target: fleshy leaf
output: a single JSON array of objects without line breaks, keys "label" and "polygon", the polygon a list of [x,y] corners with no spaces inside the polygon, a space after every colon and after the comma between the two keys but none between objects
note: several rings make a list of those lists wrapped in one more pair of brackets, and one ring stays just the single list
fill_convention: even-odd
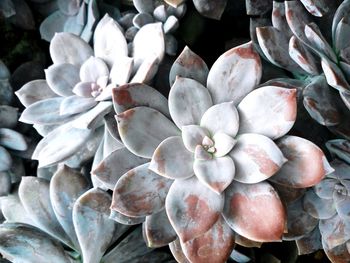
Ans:
[{"label": "fleshy leaf", "polygon": [[177,77],[175,82],[171,88],[169,95],[169,110],[172,118],[176,125],[180,128],[186,125],[198,125],[204,113],[213,105],[211,97],[209,91],[203,85],[196,81],[188,78]]},{"label": "fleshy leaf", "polygon": [[201,183],[196,177],[192,177],[185,180],[175,180],[175,181],[170,188],[166,201],[166,211],[170,221],[176,232],[182,241],[185,242],[200,236],[209,230],[219,218],[224,202],[224,197],[212,191]]},{"label": "fleshy leaf", "polygon": [[193,169],[198,179],[205,185],[215,192],[220,194],[230,185],[234,178],[235,174],[235,165],[232,159],[228,156],[220,157],[209,160],[195,160],[193,164]]},{"label": "fleshy leaf", "polygon": [[250,42],[234,48],[233,48],[222,55],[216,60],[209,73],[207,83],[207,87],[211,93],[214,104],[231,101],[236,105],[250,92],[254,89],[257,84],[259,84],[262,72],[262,68],[261,61],[257,52],[253,48],[252,42]]},{"label": "fleshy leaf", "polygon": [[286,134],[292,127],[296,119],[297,110],[296,95],[296,89],[289,89],[272,86],[265,86],[255,90],[246,96],[238,106],[238,110],[240,119],[240,126],[239,133],[256,133],[267,136],[272,139],[278,138]]},{"label": "fleshy leaf", "polygon": [[315,227],[315,228],[311,233],[304,237],[296,240],[296,244],[298,249],[298,255],[302,255],[309,254],[316,252],[318,250],[322,249],[321,236],[318,227]]},{"label": "fleshy leaf", "polygon": [[165,199],[172,181],[156,174],[148,169],[149,163],[146,163],[131,170],[122,176],[117,183],[114,189],[111,209],[117,210],[119,212],[128,216],[137,217],[147,216],[160,211],[164,208]]},{"label": "fleshy leaf", "polygon": [[149,168],[156,173],[170,179],[183,179],[191,177],[194,173],[192,165],[193,165],[194,158],[193,153],[189,152],[186,148],[180,136],[174,136],[168,138],[161,142],[154,152],[152,158]]},{"label": "fleshy leaf", "polygon": [[110,195],[102,190],[97,188],[93,188],[79,197],[75,203],[73,209],[73,221],[76,232],[81,248],[83,261],[88,263],[99,262],[113,239],[114,232],[116,228],[116,225],[114,221],[109,219],[109,208],[111,201]]},{"label": "fleshy leaf", "polygon": [[242,183],[256,183],[264,180],[275,174],[281,167],[287,161],[278,147],[270,138],[257,134],[244,134],[238,137],[237,143],[233,149],[229,154],[232,158],[236,166],[235,180],[236,180]]},{"label": "fleshy leaf", "polygon": [[330,248],[326,240],[322,239],[322,247],[328,258],[331,262],[344,263],[346,263],[350,261],[349,245],[349,242],[345,243],[342,244],[333,248]]},{"label": "fleshy leaf", "polygon": [[128,82],[132,72],[133,66],[133,58],[131,58],[124,56],[126,57],[119,57],[117,62],[113,64],[112,69],[111,67],[110,75],[111,83],[114,85],[119,85],[117,86],[123,85]]},{"label": "fleshy leaf", "polygon": [[183,143],[187,150],[194,153],[197,145],[201,145],[203,140],[205,136],[209,136],[209,132],[205,129],[199,126],[195,125],[188,125],[182,127],[182,137]]},{"label": "fleshy leaf", "polygon": [[[81,82],[97,82],[100,77],[109,76],[109,70],[106,64],[101,58],[95,57],[91,57],[85,61],[80,68],[79,74]],[[76,83],[72,86],[74,87]]]},{"label": "fleshy leaf", "polygon": [[289,160],[278,172],[275,176],[271,177],[272,181],[289,187],[298,188],[303,188],[315,185],[323,179],[325,175],[330,173],[334,170],[329,164],[324,154],[321,149],[311,142],[302,138],[294,136],[285,136],[278,141],[277,144],[285,157]]},{"label": "fleshy leaf", "polygon": [[5,171],[10,169],[11,168],[12,160],[10,153],[3,147],[0,146],[0,171]]},{"label": "fleshy leaf", "polygon": [[89,57],[93,55],[93,51],[89,44],[87,43],[79,37],[73,34],[63,32],[65,33],[56,33],[50,43],[50,53],[52,60],[55,64],[69,63],[77,66],[81,66]]},{"label": "fleshy leaf", "polygon": [[325,178],[326,179],[324,179],[313,187],[313,188],[315,192],[320,198],[325,199],[329,199],[327,200],[333,199],[333,193],[335,189],[335,187],[338,182],[338,180]]},{"label": "fleshy leaf", "polygon": [[209,18],[220,20],[221,17],[225,9],[227,2],[227,0],[218,0],[214,2],[209,0],[193,0],[193,2],[198,12],[202,15]]},{"label": "fleshy leaf", "polygon": [[210,230],[198,237],[181,244],[184,253],[189,260],[194,263],[197,262],[206,262],[217,263],[226,262],[230,255],[235,244],[235,234],[222,217],[220,217]]},{"label": "fleshy leaf", "polygon": [[115,210],[111,210],[110,219],[111,219],[121,224],[126,225],[136,225],[140,224],[144,222],[146,217],[129,217],[120,213]]},{"label": "fleshy leaf", "polygon": [[96,102],[94,98],[88,98],[82,97],[75,95],[64,98],[63,100],[60,104],[60,109],[59,114],[62,115],[70,115],[84,112],[90,109],[95,106],[98,102]]},{"label": "fleshy leaf", "polygon": [[143,225],[143,229],[145,237],[146,242],[148,247],[161,247],[166,245],[174,241],[177,237],[176,233],[171,225],[166,213],[165,210],[159,212],[146,217],[146,220]]},{"label": "fleshy leaf", "polygon": [[242,184],[238,182],[234,182],[225,190],[225,204],[223,214],[226,221],[234,231],[243,236],[254,241],[263,242],[276,241],[281,240],[284,230],[286,219],[285,211],[282,203],[277,193],[270,184],[266,182],[262,182],[250,185],[248,184]]},{"label": "fleshy leaf", "polygon": [[342,72],[338,66],[334,63],[327,59],[328,58],[323,57],[321,61],[321,65],[326,78],[329,85],[338,90],[347,92],[350,90],[350,86],[346,80]]},{"label": "fleshy leaf", "polygon": [[0,128],[0,145],[1,145],[8,148],[9,149],[20,151],[24,151],[27,150],[28,146],[26,141],[22,134],[18,132],[11,129],[5,128]]},{"label": "fleshy leaf", "polygon": [[141,106],[126,111],[116,116],[120,136],[125,146],[132,152],[140,157],[151,158],[156,147],[165,139],[178,134],[179,132],[176,126],[158,111],[148,107]]},{"label": "fleshy leaf", "polygon": [[320,220],[319,224],[319,228],[322,236],[322,239],[326,242],[328,247],[332,249],[346,242],[350,237],[350,225],[349,221],[343,219],[337,215],[335,215],[335,216],[329,219]]},{"label": "fleshy leaf", "polygon": [[310,190],[308,190],[303,198],[303,207],[305,211],[306,211],[312,216],[318,219],[328,219],[332,217],[336,214],[336,209],[333,200],[329,200],[320,198],[311,188]]},{"label": "fleshy leaf", "polygon": [[39,27],[41,38],[49,42],[53,39],[57,31],[58,32],[63,32],[65,23],[69,17],[58,10],[57,10],[45,18],[40,25],[40,29]]},{"label": "fleshy leaf", "polygon": [[175,61],[172,66],[169,74],[169,78],[170,86],[173,85],[177,77],[189,78],[197,81],[205,86],[206,84],[208,74],[209,70],[206,64],[198,55],[193,52],[186,46],[184,49]]},{"label": "fleshy leaf", "polygon": [[230,152],[237,142],[237,141],[230,136],[224,133],[220,132],[215,134],[214,133],[213,139],[215,147],[215,154],[214,152],[215,157],[222,157],[226,155]]},{"label": "fleshy leaf", "polygon": [[188,260],[183,252],[182,247],[181,249],[181,244],[179,239],[176,239],[176,240],[170,243],[169,246],[171,252],[174,257],[175,258],[177,262],[182,263],[190,263],[190,261]]}]

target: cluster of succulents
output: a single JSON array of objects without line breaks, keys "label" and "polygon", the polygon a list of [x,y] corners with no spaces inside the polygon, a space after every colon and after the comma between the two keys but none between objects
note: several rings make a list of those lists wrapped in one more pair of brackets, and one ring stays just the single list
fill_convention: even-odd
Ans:
[{"label": "cluster of succulents", "polygon": [[[185,17],[187,9],[195,9],[209,21],[220,20],[230,1],[196,0],[125,0],[116,2],[105,0],[29,0],[7,0],[0,3],[0,15],[15,24],[21,5],[29,9],[38,6],[43,15],[40,29],[41,37],[48,42],[52,65],[46,68],[44,78],[28,81],[26,76],[11,89],[10,72],[0,60],[0,256],[0,262],[74,262],[78,263],[141,262],[221,263],[233,261],[246,262],[250,259],[239,247],[259,249],[263,243],[290,241],[297,249],[295,254],[304,255],[322,250],[332,263],[350,262],[350,142],[349,113],[350,105],[350,24],[348,19],[350,0],[295,1],[246,0],[246,11],[251,17],[251,40],[227,50],[209,67],[196,50],[177,39],[179,24],[191,18]],[[31,147],[18,125],[18,120],[31,125],[43,137],[33,149],[32,159],[39,162],[24,166],[16,155],[27,156]],[[318,130],[306,131],[305,120],[317,124]],[[26,176],[23,169],[37,169]],[[325,129],[330,135],[322,142]],[[166,85],[156,79],[168,78]],[[24,106],[22,110],[13,93]],[[280,260],[272,255],[270,261]],[[180,46],[186,46],[179,55]],[[311,118],[305,119],[306,111]]]}]

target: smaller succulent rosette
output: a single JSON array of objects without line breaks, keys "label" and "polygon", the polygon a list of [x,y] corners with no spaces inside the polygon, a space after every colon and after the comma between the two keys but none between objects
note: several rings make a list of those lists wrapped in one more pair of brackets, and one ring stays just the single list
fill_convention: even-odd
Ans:
[{"label": "smaller succulent rosette", "polygon": [[22,114],[20,120],[33,125],[44,138],[40,141],[35,150],[32,158],[39,161],[39,167],[50,166],[65,160],[70,167],[78,167],[84,162],[95,156],[98,160],[111,150],[122,147],[113,121],[112,88],[131,82],[149,82],[157,72],[158,66],[164,55],[164,34],[160,23],[148,24],[141,28],[135,37],[129,49],[122,27],[107,14],[98,24],[94,33],[94,45],[93,49],[82,38],[70,33],[57,33],[50,44],[50,54],[54,64],[45,71],[46,80],[34,80],[23,86],[16,94],[26,108]]},{"label": "smaller succulent rosette", "polygon": [[[225,9],[228,0],[193,0],[193,3],[198,12],[202,15],[209,18],[214,19],[220,20],[221,17]],[[157,6],[162,5],[168,5],[175,8],[183,8],[187,0],[133,0],[134,5],[139,12],[151,13]]]},{"label": "smaller succulent rosette", "polygon": [[[257,242],[280,241],[285,230],[286,215],[283,203],[272,185],[265,180],[270,180],[277,184],[287,185],[291,190],[313,186],[332,170],[321,150],[311,142],[296,136],[285,136],[296,120],[296,90],[271,86],[255,89],[259,83],[262,70],[260,58],[250,42],[227,51],[220,56],[209,71],[204,61],[187,47],[173,64],[170,75],[171,88],[168,101],[152,88],[143,86],[124,86],[113,91],[113,99],[120,138],[126,148],[114,152],[97,166],[93,173],[111,187],[115,184],[111,208],[115,219],[126,224],[135,224],[143,222],[144,236],[149,246],[163,246],[168,244],[178,262],[204,262],[226,262],[236,242],[243,243],[245,239]],[[148,95],[143,97],[139,95],[141,90],[148,90]],[[199,253],[207,247],[212,247],[208,253]],[[315,165],[306,166],[311,160]]]},{"label": "smaller succulent rosette", "polygon": [[21,159],[18,155],[28,148],[27,142],[24,136],[16,130],[18,122],[18,109],[10,105],[13,96],[12,93],[12,89],[9,80],[11,75],[5,64],[0,59],[0,196],[7,195],[11,190],[13,183],[18,183],[24,174],[24,167]]},{"label": "smaller succulent rosette", "polygon": [[[322,125],[326,126],[332,131],[339,135],[349,138],[348,127],[349,108],[350,88],[350,49],[348,43],[350,32],[350,24],[347,16],[350,11],[350,0],[345,0],[340,3],[333,1],[297,1],[273,2],[272,26],[268,25],[271,20],[265,19],[251,20],[252,38],[267,60],[273,64],[292,73],[299,83],[304,107],[312,118]],[[279,82],[287,85],[292,80],[280,78]],[[316,20],[313,16],[320,17]]]},{"label": "smaller succulent rosette", "polygon": [[287,206],[289,225],[288,223],[289,233],[286,239],[291,240],[295,240],[300,254],[307,254],[315,252],[319,249],[323,249],[331,262],[338,263],[348,262],[350,259],[349,243],[350,237],[350,225],[349,221],[350,203],[350,167],[349,163],[350,159],[350,145],[349,141],[339,139],[327,141],[326,146],[335,158],[331,163],[334,171],[326,176],[322,181],[306,191],[302,192],[295,196],[297,200],[292,200]]},{"label": "smaller succulent rosette", "polygon": [[2,197],[1,204],[3,213],[6,220],[0,227],[0,254],[12,262],[81,262],[88,263],[111,262],[131,262],[131,260],[149,262],[168,262],[170,255],[162,252],[155,252],[146,246],[143,241],[141,228],[132,229],[128,226],[118,224],[109,218],[109,208],[112,196],[98,188],[90,188],[88,181],[82,173],[62,165],[54,174],[50,181],[37,177],[24,177],[17,191],[6,197]]}]

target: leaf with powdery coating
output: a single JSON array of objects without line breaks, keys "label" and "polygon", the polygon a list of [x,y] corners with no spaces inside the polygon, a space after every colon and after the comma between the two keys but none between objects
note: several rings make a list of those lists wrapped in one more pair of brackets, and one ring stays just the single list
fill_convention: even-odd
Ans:
[{"label": "leaf with powdery coating", "polygon": [[98,188],[93,188],[79,197],[75,203],[73,209],[73,221],[76,232],[81,248],[83,261],[88,263],[99,262],[113,239],[114,232],[117,226],[114,221],[109,219],[109,208],[111,201],[110,195],[104,191]]},{"label": "leaf with powdery coating", "polygon": [[272,86],[264,86],[249,93],[241,102],[238,106],[238,110],[240,119],[240,125],[239,134],[248,133],[257,133],[268,137],[274,139],[281,137],[287,133],[292,127],[296,119],[297,109],[297,103],[296,99],[297,91],[296,89],[289,89]]},{"label": "leaf with powdery coating", "polygon": [[220,19],[225,9],[227,2],[227,0],[218,0],[214,1],[210,0],[193,0],[194,5],[199,13],[204,16],[213,19],[221,20]]},{"label": "leaf with powdery coating", "polygon": [[151,158],[158,145],[165,139],[179,134],[178,128],[168,119],[158,111],[148,107],[142,106],[130,109],[116,116],[116,119],[118,123],[118,128],[121,139],[126,147],[133,153],[138,156],[146,158]]},{"label": "leaf with powdery coating", "polygon": [[333,42],[335,39],[337,26],[338,26],[343,17],[347,17],[350,11],[350,1],[348,0],[344,0],[339,6],[334,16],[332,23],[332,32]]},{"label": "leaf with powdery coating", "polygon": [[175,258],[177,262],[182,263],[190,263],[190,261],[188,260],[183,252],[182,247],[181,249],[181,244],[179,239],[176,239],[176,240],[170,243],[169,246],[171,252],[174,257]]},{"label": "leaf with powdery coating", "polygon": [[302,238],[296,240],[296,244],[298,249],[298,255],[302,255],[309,254],[316,252],[318,250],[322,249],[321,237],[320,232],[318,227],[315,227],[315,228],[311,233],[307,235]]},{"label": "leaf with powdery coating", "polygon": [[173,227],[183,243],[201,235],[208,231],[215,223],[219,219],[222,208],[223,207],[224,199],[223,195],[219,195],[202,184],[195,176],[184,180],[176,180],[170,188],[166,201],[166,212]]},{"label": "leaf with powdery coating", "polygon": [[244,134],[238,137],[237,143],[233,149],[229,154],[232,158],[236,166],[235,180],[244,183],[256,183],[264,180],[275,174],[287,160],[277,146],[272,140],[265,136],[257,134]]},{"label": "leaf with powdery coating", "polygon": [[1,159],[0,166],[0,171],[5,171],[10,169],[11,168],[12,160],[10,153],[3,147],[0,146],[0,161]]},{"label": "leaf with powdery coating", "polygon": [[201,119],[203,115],[213,104],[212,99],[208,90],[203,85],[196,81],[188,78],[177,77],[175,82],[171,88],[169,95],[169,108],[170,114],[173,120],[177,126],[181,129],[182,126],[189,125],[199,125]]},{"label": "leaf with powdery coating", "polygon": [[212,228],[201,236],[198,237],[181,244],[184,253],[189,260],[193,263],[209,262],[213,263],[217,263],[226,262],[230,255],[235,244],[235,234],[229,226],[221,216],[218,221],[214,224]]},{"label": "leaf with powdery coating", "polygon": [[209,132],[205,129],[197,125],[189,125],[187,126],[183,126],[182,129],[182,137],[183,143],[187,150],[191,152],[195,152],[196,146],[202,144],[204,137],[209,136]]},{"label": "leaf with powdery coating", "polygon": [[324,73],[328,84],[341,92],[349,92],[350,88],[350,86],[341,70],[340,69],[337,65],[325,57],[322,57],[321,64]]},{"label": "leaf with powdery coating", "polygon": [[93,55],[93,51],[89,44],[87,43],[79,37],[73,34],[63,32],[65,33],[56,33],[50,43],[50,53],[53,63],[56,64],[67,63],[75,65],[79,67],[91,56]]},{"label": "leaf with powdery coating", "polygon": [[169,75],[169,82],[171,87],[173,85],[177,77],[189,78],[197,81],[205,86],[206,84],[208,74],[209,70],[205,62],[196,54],[186,46],[184,49],[175,61],[172,66]]},{"label": "leaf with powdery coating", "polygon": [[177,237],[176,233],[171,224],[168,218],[165,209],[159,212],[146,217],[146,221],[143,224],[143,228],[144,238],[146,242],[148,247],[162,247],[174,241]]},{"label": "leaf with powdery coating", "polygon": [[70,263],[71,260],[64,250],[61,244],[39,229],[33,227],[25,224],[15,223],[6,223],[1,225],[0,226],[0,252],[5,258],[14,262],[48,262],[48,257],[50,262],[65,263]]},{"label": "leaf with powdery coating", "polygon": [[332,199],[328,200],[329,199],[323,199],[318,196],[313,189],[309,189],[306,193],[303,198],[303,206],[304,210],[310,214],[312,216],[318,219],[328,219],[332,217],[336,214],[336,210],[334,202]]},{"label": "leaf with powdery coating", "polygon": [[318,17],[322,17],[324,15],[329,11],[329,7],[327,5],[327,0],[320,0],[316,1],[310,0],[301,0],[302,3],[308,11],[311,14]]},{"label": "leaf with powdery coating", "polygon": [[46,81],[47,80],[42,80],[38,79],[40,80],[34,80],[29,82],[25,84],[22,88],[15,92],[16,95],[22,104],[26,107],[38,101],[39,101],[55,97],[57,97],[57,96],[50,88]]},{"label": "leaf with powdery coating", "polygon": [[210,70],[207,81],[207,87],[209,90],[213,100],[214,104],[231,101],[236,105],[250,92],[253,90],[260,81],[262,72],[262,67],[260,58],[257,52],[254,50],[252,42],[249,42],[240,46],[233,48],[226,52],[218,58]]},{"label": "leaf with powdery coating", "polygon": [[21,151],[23,151],[27,150],[28,146],[26,141],[22,134],[14,130],[6,128],[0,128],[0,145],[7,147],[9,149]]},{"label": "leaf with powdery coating", "polygon": [[114,188],[111,209],[115,210],[125,215],[132,217],[143,217],[160,211],[164,208],[165,198],[173,181],[160,176],[148,169],[149,163],[146,163],[135,168],[129,171],[121,177]]},{"label": "leaf with powdery coating", "polygon": [[335,156],[348,163],[350,163],[350,141],[345,140],[343,139],[336,139],[326,142],[326,146],[329,151],[332,155],[333,156]]},{"label": "leaf with powdery coating", "polygon": [[59,114],[61,115],[76,114],[84,112],[90,109],[95,106],[98,102],[93,98],[92,97],[88,98],[82,97],[75,95],[64,98],[64,99],[60,104],[60,110]]},{"label": "leaf with powdery coating", "polygon": [[349,242],[342,244],[333,248],[330,248],[327,243],[328,242],[323,239],[322,240],[322,247],[328,258],[331,262],[342,263],[347,263],[350,261]]},{"label": "leaf with powdery coating", "polygon": [[240,235],[254,241],[263,242],[280,241],[284,231],[286,220],[286,214],[282,203],[277,193],[271,185],[266,182],[262,182],[250,185],[248,184],[242,184],[238,182],[234,182],[225,190],[225,204],[223,214],[226,221],[232,229]]},{"label": "leaf with powdery coating", "polygon": [[146,217],[129,217],[120,213],[119,212],[115,210],[111,210],[110,216],[109,218],[117,222],[118,223],[129,226],[133,225],[137,225],[142,223],[144,222]]},{"label": "leaf with powdery coating", "polygon": [[340,245],[341,245],[350,239],[350,222],[346,220],[344,220],[336,214],[335,216],[329,219],[320,220],[319,224],[319,228],[323,239],[329,249],[332,249]]},{"label": "leaf with powdery coating", "polygon": [[151,170],[158,174],[171,179],[182,179],[191,177],[194,173],[193,168],[194,157],[193,153],[189,152],[186,148],[180,136],[174,136],[168,138],[161,142],[154,152],[149,168]]},{"label": "leaf with powdery coating", "polygon": [[295,136],[285,136],[278,141],[277,143],[283,154],[288,160],[278,172],[277,174],[270,178],[270,180],[276,183],[284,185],[288,187],[297,188],[302,188],[314,186],[318,183],[328,174],[334,171],[334,170],[329,164],[324,154],[320,148],[308,140]]}]

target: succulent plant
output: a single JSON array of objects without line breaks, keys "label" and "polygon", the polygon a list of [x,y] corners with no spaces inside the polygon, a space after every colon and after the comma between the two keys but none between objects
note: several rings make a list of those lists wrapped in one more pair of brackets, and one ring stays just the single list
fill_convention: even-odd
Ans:
[{"label": "succulent plant", "polygon": [[18,27],[19,27],[25,30],[33,30],[35,27],[34,17],[30,8],[25,0],[4,0],[0,2],[0,18],[4,18],[9,20],[12,23]]},{"label": "succulent plant", "polygon": [[330,261],[336,263],[348,262],[350,259],[350,254],[347,243],[350,237],[349,215],[350,203],[349,191],[350,173],[350,166],[348,162],[350,157],[349,150],[350,143],[347,140],[337,139],[327,142],[327,146],[335,158],[331,163],[334,171],[326,176],[322,181],[306,191],[301,191],[290,199],[287,205],[288,221],[288,234],[284,235],[286,240],[295,240],[300,254],[308,254],[323,248]]},{"label": "succulent plant", "polygon": [[[215,0],[217,1],[209,0],[193,0],[193,3],[198,12],[202,15],[206,17],[219,20],[223,13],[227,3],[227,0]],[[180,7],[185,4],[186,0],[148,0],[144,1],[140,0],[133,0],[135,7],[141,12],[152,13],[155,8],[160,5],[164,5],[165,4],[176,8]]]},{"label": "succulent plant", "polygon": [[129,231],[129,227],[118,224],[109,218],[109,209],[111,198],[109,194],[98,188],[89,189],[89,183],[81,173],[62,165],[55,173],[50,181],[41,178],[27,176],[21,181],[18,192],[3,198],[1,203],[6,222],[0,225],[0,253],[6,258],[14,262],[117,262],[139,262],[143,260],[150,262],[165,262],[171,257],[163,252],[152,253],[152,249],[147,248],[143,241],[140,227],[134,230],[128,235],[124,234]]},{"label": "succulent plant", "polygon": [[[350,1],[346,0],[339,5],[337,1],[306,1],[299,1],[273,2],[272,21],[272,26],[259,26],[259,22],[266,23],[266,19],[256,21],[252,19],[252,37],[260,48],[266,59],[275,65],[291,72],[300,84],[303,103],[310,116],[322,125],[326,126],[337,134],[349,138],[349,129],[347,120],[349,115],[350,62],[349,49],[347,41],[350,33],[349,22],[347,16],[350,10]],[[278,81],[287,85],[292,81],[288,79],[279,79]],[[311,14],[315,16],[323,16],[317,20],[312,18]],[[328,32],[330,28],[333,32]]]},{"label": "succulent plant", "polygon": [[10,106],[13,97],[11,85],[9,84],[10,73],[4,63],[0,59],[0,196],[7,195],[11,190],[13,183],[19,182],[24,174],[24,167],[21,159],[17,156],[19,152],[27,150],[28,145],[23,135],[16,130],[18,122],[18,109],[14,107]]},{"label": "succulent plant", "polygon": [[[186,47],[173,65],[169,79],[172,86],[169,95],[169,102],[155,90],[145,85],[126,85],[113,90],[113,100],[120,137],[125,147],[111,153],[91,172],[110,188],[114,186],[112,208],[116,221],[128,224],[143,223],[145,239],[149,246],[163,246],[168,244],[178,262],[184,262],[181,257],[186,258],[191,262],[225,262],[233,249],[235,238],[262,242],[277,241],[281,239],[285,228],[286,218],[284,207],[277,193],[267,180],[292,188],[303,188],[315,185],[327,174],[332,171],[322,151],[311,142],[296,136],[284,136],[293,126],[296,116],[296,90],[271,86],[255,89],[261,78],[261,61],[250,42],[227,51],[215,62],[210,71],[203,60]],[[311,161],[316,164],[307,167]]]},{"label": "succulent plant", "polygon": [[65,161],[72,167],[79,167],[84,162],[90,159],[96,154],[97,162],[111,151],[122,146],[115,131],[115,124],[111,99],[112,88],[129,82],[132,83],[147,82],[152,79],[164,54],[164,41],[161,23],[148,24],[141,28],[129,49],[122,30],[118,23],[107,15],[97,25],[94,35],[94,50],[78,36],[70,33],[57,33],[50,44],[50,54],[54,64],[46,70],[46,80],[37,80],[29,82],[16,93],[22,103],[26,107],[21,116],[20,120],[33,125],[44,138],[38,144],[33,154],[33,159],[39,160],[39,167],[49,166]]}]

